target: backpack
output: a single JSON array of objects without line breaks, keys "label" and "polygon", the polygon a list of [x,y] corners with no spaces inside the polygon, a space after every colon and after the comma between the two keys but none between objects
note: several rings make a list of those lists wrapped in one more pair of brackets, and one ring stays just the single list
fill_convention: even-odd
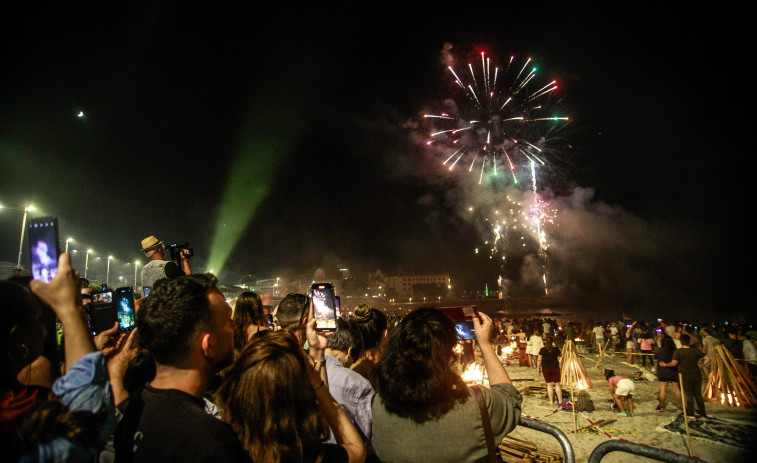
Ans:
[{"label": "backpack", "polygon": [[576,406],[577,410],[584,411],[594,411],[595,407],[593,402],[588,392],[583,390],[578,392],[576,400]]}]

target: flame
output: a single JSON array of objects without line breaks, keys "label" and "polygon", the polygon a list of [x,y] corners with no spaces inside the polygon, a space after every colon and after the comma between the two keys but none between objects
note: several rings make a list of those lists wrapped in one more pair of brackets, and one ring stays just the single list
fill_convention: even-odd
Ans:
[{"label": "flame", "polygon": [[465,382],[473,382],[482,383],[484,379],[484,375],[482,370],[476,364],[472,364],[467,367],[466,371],[462,375],[462,377]]},{"label": "flame", "polygon": [[[734,402],[737,407],[740,407],[740,402],[739,404],[738,398],[730,393],[728,393],[727,396],[728,405],[734,406]],[[725,405],[726,401],[726,395],[722,393],[721,394],[721,404]]]}]

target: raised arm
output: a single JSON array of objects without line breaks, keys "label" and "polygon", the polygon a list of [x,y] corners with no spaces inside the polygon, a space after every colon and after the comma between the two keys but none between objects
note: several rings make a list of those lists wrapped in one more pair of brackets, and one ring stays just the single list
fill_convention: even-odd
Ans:
[{"label": "raised arm", "polygon": [[479,311],[480,321],[479,317],[473,316],[473,322],[476,339],[480,347],[484,363],[488,376],[490,385],[503,383],[512,384],[508,374],[496,354],[493,346],[491,342],[492,320],[489,316]]},{"label": "raised arm", "polygon": [[63,253],[59,258],[56,276],[49,284],[36,280],[32,281],[30,285],[33,292],[43,301],[52,308],[62,323],[65,336],[65,353],[66,371],[70,368],[83,356],[96,350],[85,316],[84,308],[81,303],[80,285],[78,273],[71,268],[69,253]]},{"label": "raised arm", "polygon": [[625,337],[627,338],[631,337],[631,334],[634,327],[636,323],[635,320],[632,325],[627,329]]},{"label": "raised arm", "polygon": [[328,378],[325,365],[325,349],[327,345],[327,339],[316,331],[316,321],[314,317],[313,306],[312,300],[311,299],[309,307],[308,319],[306,325],[306,337],[309,347],[309,354],[316,364],[321,365],[318,369],[322,382],[328,387]]},{"label": "raised arm", "polygon": [[347,451],[349,463],[362,463],[366,457],[366,449],[361,436],[342,408],[338,404],[331,395],[327,384],[325,384],[321,378],[321,372],[325,373],[326,368],[325,364],[321,364],[310,369],[309,378],[311,385],[314,389],[320,410],[326,418],[333,433],[337,443]]},{"label": "raised arm", "polygon": [[192,273],[190,262],[189,251],[185,249],[183,249],[180,254],[180,257],[182,265],[182,269],[185,273],[187,275],[191,275]]}]

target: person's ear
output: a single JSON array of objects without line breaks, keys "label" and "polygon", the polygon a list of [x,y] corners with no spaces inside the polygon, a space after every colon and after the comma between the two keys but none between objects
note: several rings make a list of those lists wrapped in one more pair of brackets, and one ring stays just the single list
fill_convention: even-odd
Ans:
[{"label": "person's ear", "polygon": [[212,351],[214,347],[214,344],[211,339],[211,334],[206,332],[202,335],[201,340],[201,346],[204,356],[210,358],[212,355]]}]

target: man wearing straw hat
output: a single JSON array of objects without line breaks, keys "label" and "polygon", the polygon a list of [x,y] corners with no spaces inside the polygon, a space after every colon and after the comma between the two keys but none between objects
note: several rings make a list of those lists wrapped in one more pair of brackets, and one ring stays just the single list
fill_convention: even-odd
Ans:
[{"label": "man wearing straw hat", "polygon": [[183,249],[180,253],[183,269],[180,269],[176,263],[165,260],[166,254],[163,242],[158,240],[155,236],[149,236],[141,241],[142,250],[150,261],[144,266],[141,272],[141,277],[142,285],[152,287],[155,281],[165,278],[174,278],[181,275],[188,275],[192,274],[188,256]]}]

